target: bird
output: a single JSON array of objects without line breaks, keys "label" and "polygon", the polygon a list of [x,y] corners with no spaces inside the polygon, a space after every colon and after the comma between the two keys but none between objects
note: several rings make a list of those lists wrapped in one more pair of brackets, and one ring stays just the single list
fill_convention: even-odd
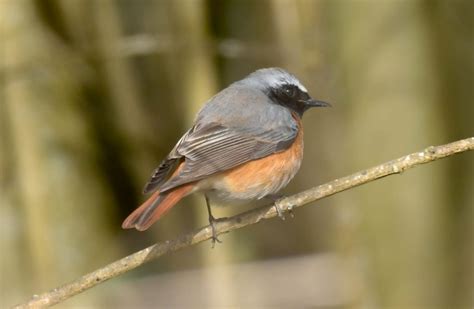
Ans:
[{"label": "bird", "polygon": [[[217,201],[226,203],[241,202],[279,196],[278,192],[288,184],[300,168],[303,156],[303,135],[302,116],[311,107],[329,107],[329,103],[313,99],[300,81],[292,74],[281,68],[274,67],[260,69],[231,84],[207,101],[198,113],[193,125],[180,139],[167,156],[153,172],[143,191],[144,195],[153,192],[151,196],[124,220],[122,228],[144,231],[161,218],[184,197],[195,192],[204,193],[212,232],[212,242],[219,241],[216,234],[214,224],[216,220],[212,215],[210,201]],[[281,211],[275,202],[276,211],[281,217]]]}]

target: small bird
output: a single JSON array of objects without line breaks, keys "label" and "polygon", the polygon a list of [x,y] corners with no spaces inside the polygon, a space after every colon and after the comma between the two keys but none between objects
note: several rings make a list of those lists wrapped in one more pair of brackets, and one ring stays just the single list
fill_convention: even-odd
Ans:
[{"label": "small bird", "polygon": [[[266,68],[255,71],[243,79],[233,83],[210,99],[199,112],[192,127],[185,133],[155,171],[144,189],[144,194],[155,191],[147,200],[125,219],[122,225],[123,229],[134,228],[140,231],[146,230],[166,213],[184,197],[195,192],[204,192],[213,234],[213,242],[218,241],[214,226],[215,219],[212,214],[209,200],[231,201],[241,201],[275,197],[280,190],[287,185],[299,170],[303,156],[303,130],[301,119],[305,111],[312,107],[328,107],[328,103],[311,98],[306,89],[295,76],[280,68]],[[275,205],[280,217],[282,211]]]}]

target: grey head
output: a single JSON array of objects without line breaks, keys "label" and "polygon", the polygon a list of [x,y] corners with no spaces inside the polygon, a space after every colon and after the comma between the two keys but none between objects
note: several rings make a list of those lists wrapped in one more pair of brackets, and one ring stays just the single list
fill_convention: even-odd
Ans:
[{"label": "grey head", "polygon": [[308,93],[308,91],[295,76],[280,68],[266,68],[255,71],[245,78],[235,83],[236,84],[244,85],[262,91],[270,98],[272,103],[280,105],[285,107],[296,113],[301,117],[305,111],[312,107],[327,107],[331,105],[325,102],[313,99]]}]

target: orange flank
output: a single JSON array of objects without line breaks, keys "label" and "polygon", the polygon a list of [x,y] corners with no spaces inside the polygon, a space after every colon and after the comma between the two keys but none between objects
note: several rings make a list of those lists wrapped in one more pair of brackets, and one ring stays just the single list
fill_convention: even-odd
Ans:
[{"label": "orange flank", "polygon": [[253,189],[258,190],[272,192],[278,191],[288,183],[298,170],[303,156],[303,131],[299,117],[295,117],[298,122],[299,129],[297,137],[291,146],[287,149],[281,152],[270,155],[266,157],[245,163],[221,174],[222,179],[225,183],[229,191],[236,192],[245,192]]}]

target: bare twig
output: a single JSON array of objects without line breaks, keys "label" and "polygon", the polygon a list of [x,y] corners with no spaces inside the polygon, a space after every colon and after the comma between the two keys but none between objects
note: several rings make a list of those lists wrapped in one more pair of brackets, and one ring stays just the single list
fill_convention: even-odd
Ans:
[{"label": "bare twig", "polygon": [[[211,239],[212,235],[211,226],[207,226],[183,235],[173,240],[158,243],[128,256],[64,285],[39,295],[35,295],[27,302],[16,306],[15,308],[33,308],[50,306],[59,303],[96,285],[133,269],[147,262],[174,251]],[[291,210],[317,200],[389,175],[397,174],[417,165],[426,163],[462,152],[474,149],[474,136],[445,145],[427,147],[424,151],[417,152],[354,174],[324,184],[285,198],[277,202],[279,207],[285,211]],[[238,215],[217,221],[215,227],[218,234],[224,233],[257,223],[263,220],[275,217],[277,213],[274,206],[270,205],[248,211]]]}]

